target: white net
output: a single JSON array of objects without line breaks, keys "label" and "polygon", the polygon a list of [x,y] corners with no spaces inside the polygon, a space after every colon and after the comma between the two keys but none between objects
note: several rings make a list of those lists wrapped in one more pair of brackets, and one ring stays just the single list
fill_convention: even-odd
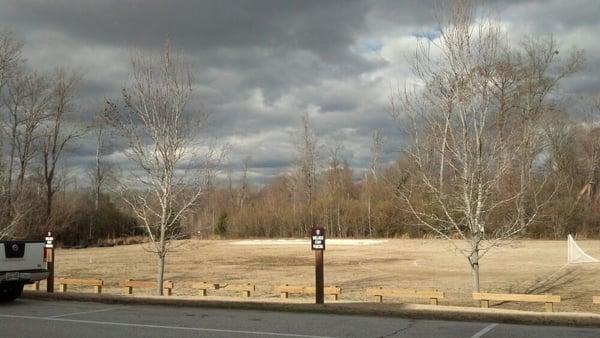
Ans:
[{"label": "white net", "polygon": [[574,240],[572,236],[568,234],[568,263],[581,263],[594,262],[598,262],[598,260],[590,256],[583,251]]}]

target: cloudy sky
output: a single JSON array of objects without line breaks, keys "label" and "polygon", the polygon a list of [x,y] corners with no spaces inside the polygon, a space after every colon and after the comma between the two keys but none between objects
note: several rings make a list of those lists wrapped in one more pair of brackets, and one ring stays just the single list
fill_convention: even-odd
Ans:
[{"label": "cloudy sky", "polygon": [[[370,135],[379,128],[387,138],[384,159],[392,160],[400,147],[398,132],[388,114],[390,89],[403,85],[411,76],[407,64],[419,39],[435,34],[434,0],[328,1],[238,0],[190,1],[126,0],[0,0],[0,28],[10,28],[25,43],[24,54],[32,68],[49,71],[56,67],[68,67],[83,71],[84,78],[79,105],[85,111],[105,97],[116,98],[128,78],[130,52],[133,48],[156,52],[168,36],[175,47],[189,56],[196,75],[196,96],[203,108],[211,113],[211,134],[231,146],[231,161],[235,172],[244,157],[251,156],[251,174],[257,183],[266,183],[270,177],[286,171],[294,155],[295,131],[300,125],[300,116],[308,111],[316,126],[318,135],[323,144],[341,143],[345,149],[343,155],[357,171],[364,167],[369,156]],[[514,44],[525,36],[554,36],[565,49],[575,46],[586,50],[586,69],[564,83],[561,90],[571,93],[600,91],[600,47],[598,43],[600,28],[600,0],[570,0],[526,1],[481,1],[503,25]],[[69,154],[68,164],[80,168],[90,165],[94,155],[93,140],[80,140],[81,144]]]}]

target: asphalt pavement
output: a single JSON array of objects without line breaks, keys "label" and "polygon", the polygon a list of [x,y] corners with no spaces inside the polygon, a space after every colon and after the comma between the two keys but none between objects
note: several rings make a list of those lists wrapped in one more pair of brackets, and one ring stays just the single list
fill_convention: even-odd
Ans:
[{"label": "asphalt pavement", "polygon": [[95,337],[126,337],[130,338],[143,337],[323,337],[503,337],[600,337],[600,329],[551,326],[535,326],[472,322],[461,322],[347,315],[321,314],[264,311],[145,305],[104,304],[87,302],[34,300],[29,299],[19,299],[12,303],[0,304],[0,332],[2,337]]}]

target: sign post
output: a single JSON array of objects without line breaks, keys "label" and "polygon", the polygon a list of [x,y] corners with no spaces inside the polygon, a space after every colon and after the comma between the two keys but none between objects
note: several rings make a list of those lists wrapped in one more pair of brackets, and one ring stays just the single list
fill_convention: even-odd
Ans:
[{"label": "sign post", "polygon": [[316,304],[324,304],[324,271],[323,252],[325,249],[325,232],[324,228],[320,227],[314,227],[311,232],[311,248],[315,253],[315,298]]},{"label": "sign post", "polygon": [[52,293],[54,290],[54,259],[53,238],[50,231],[45,239],[46,241],[45,245],[47,264],[47,268],[49,273],[46,284],[47,288],[47,292]]}]

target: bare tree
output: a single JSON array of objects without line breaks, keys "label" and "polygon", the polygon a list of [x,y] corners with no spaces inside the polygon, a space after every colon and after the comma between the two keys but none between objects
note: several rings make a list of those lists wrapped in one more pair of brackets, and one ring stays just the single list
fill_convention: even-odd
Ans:
[{"label": "bare tree", "polygon": [[[38,141],[40,137],[40,129],[46,116],[51,100],[50,84],[47,77],[34,72],[30,72],[21,67],[15,71],[7,83],[2,100],[6,113],[2,123],[3,129],[8,136],[9,144],[8,165],[5,176],[4,183],[6,199],[3,204],[4,218],[12,221],[6,221],[12,224],[12,228],[16,229],[17,225],[22,225],[21,221],[32,207],[32,203],[27,203],[25,180],[29,173],[30,165],[38,150]],[[20,219],[15,224],[14,219]]]},{"label": "bare tree", "polygon": [[[378,175],[381,159],[381,154],[384,141],[383,136],[380,130],[375,130],[372,135],[370,148],[371,154],[368,170],[364,173],[364,185],[367,202],[367,224],[369,237],[373,237],[372,214],[372,184],[378,182]],[[369,177],[372,182],[370,184]]]},{"label": "bare tree", "polygon": [[[528,227],[535,219],[544,203],[539,197],[546,178],[541,177],[536,190],[529,184],[510,185],[514,164],[527,161],[526,174],[533,182],[532,165],[538,152],[531,150],[532,134],[515,126],[514,107],[529,95],[535,96],[540,108],[546,95],[536,95],[526,92],[535,86],[546,87],[546,71],[539,72],[521,87],[516,78],[529,67],[513,57],[497,24],[487,18],[476,18],[470,0],[452,1],[445,18],[440,21],[440,38],[420,47],[415,55],[413,73],[421,81],[418,91],[401,93],[391,102],[395,117],[404,121],[404,112],[409,116],[412,145],[406,152],[414,162],[416,171],[406,173],[398,184],[398,194],[421,224],[453,245],[468,260],[472,273],[472,286],[474,291],[479,291],[479,261],[488,250]],[[518,206],[527,193],[527,210]],[[507,74],[518,69],[521,73]],[[429,50],[432,45],[436,53]],[[420,202],[415,204],[418,195]],[[492,217],[499,214],[503,217]]]},{"label": "bare tree", "polygon": [[45,188],[45,214],[48,221],[47,226],[50,226],[52,221],[52,210],[54,196],[63,183],[57,173],[57,166],[66,146],[71,142],[82,135],[83,130],[74,125],[72,120],[70,125],[66,125],[68,114],[71,113],[74,107],[74,102],[81,76],[75,72],[69,73],[64,70],[57,70],[54,75],[52,81],[52,100],[46,117],[42,151],[43,176]]},{"label": "bare tree", "polygon": [[300,194],[303,199],[308,218],[304,220],[303,225],[302,233],[306,234],[309,229],[315,226],[314,203],[317,181],[317,176],[319,156],[318,152],[319,150],[315,133],[314,126],[307,112],[302,117],[302,132],[297,147],[297,157],[295,165],[294,180],[294,191]]},{"label": "bare tree", "polygon": [[[15,209],[10,195],[11,189],[10,179],[12,175],[9,171],[2,155],[0,157],[0,203],[1,207],[0,216],[0,239],[10,236],[21,218],[18,212],[19,208]],[[3,87],[13,78],[15,73],[19,68],[22,62],[21,55],[22,44],[14,36],[12,32],[4,30],[0,30],[0,96],[3,92]],[[4,150],[4,136],[9,133],[10,128],[8,128],[4,120],[2,126],[2,133],[0,133],[0,150]],[[0,102],[0,112],[4,113],[4,106],[6,102],[3,98]],[[14,155],[8,160],[12,161]]]},{"label": "bare tree", "polygon": [[51,92],[49,79],[47,77],[34,72],[30,73],[22,69],[19,73],[15,75],[7,85],[6,95],[4,97],[4,103],[8,113],[7,121],[5,121],[6,128],[9,132],[11,145],[10,143],[9,173],[7,177],[10,186],[12,183],[13,171],[15,170],[13,162],[15,159],[19,165],[15,190],[17,195],[21,192],[28,167],[36,152],[35,145],[36,140],[40,137],[39,132],[39,128],[46,117],[51,100]]},{"label": "bare tree", "polygon": [[515,110],[508,119],[513,121],[511,125],[518,130],[518,139],[522,142],[517,160],[519,164],[519,175],[520,189],[523,193],[518,196],[517,206],[520,210],[520,221],[522,228],[527,223],[531,213],[529,206],[532,196],[533,179],[532,175],[534,162],[544,150],[546,140],[542,122],[557,106],[557,100],[549,100],[548,98],[555,90],[561,80],[578,71],[582,66],[584,58],[582,50],[575,50],[571,53],[562,53],[568,55],[564,61],[560,59],[559,45],[553,38],[543,39],[528,38],[521,43],[523,53],[513,52],[514,56],[512,58],[515,73],[513,77],[517,79],[514,83],[516,89],[514,97],[510,102]]},{"label": "bare tree", "polygon": [[101,116],[96,116],[94,120],[92,128],[96,141],[96,151],[94,164],[89,173],[90,180],[92,185],[94,205],[95,212],[98,212],[99,208],[100,200],[102,189],[110,174],[110,164],[104,160],[106,149],[106,139],[107,135],[106,127],[101,118]]},{"label": "bare tree", "polygon": [[[582,199],[586,200],[590,205],[594,205],[600,201],[599,190],[597,186],[598,176],[600,176],[600,129],[598,126],[598,116],[600,116],[600,93],[584,99],[585,111],[587,120],[578,128],[571,128],[580,132],[583,136],[582,144],[585,156],[586,178],[583,186],[577,195],[577,202]],[[569,166],[573,166],[573,163],[569,163]]]},{"label": "bare tree", "polygon": [[157,271],[158,293],[162,295],[166,255],[173,246],[172,240],[180,238],[184,235],[181,224],[186,218],[204,191],[210,171],[214,169],[215,161],[219,160],[212,146],[200,143],[200,131],[204,124],[206,115],[199,111],[189,111],[192,97],[192,79],[191,68],[180,54],[172,52],[171,45],[167,42],[158,58],[146,56],[139,52],[131,56],[131,84],[123,90],[122,106],[108,101],[105,113],[106,120],[127,142],[126,154],[135,166],[135,171],[128,176],[129,186],[124,184],[121,189],[124,200],[131,208],[145,229],[151,241],[151,249],[157,256]]},{"label": "bare tree", "polygon": [[344,147],[341,142],[334,141],[331,145],[327,147],[328,163],[329,167],[326,174],[326,193],[327,207],[328,211],[323,215],[328,218],[326,224],[330,225],[328,229],[331,237],[334,235],[334,219],[337,233],[337,236],[342,237],[341,210],[341,204],[343,199],[344,199],[342,187],[342,154]]},{"label": "bare tree", "polygon": [[109,184],[113,174],[113,167],[111,163],[105,160],[106,149],[107,145],[107,139],[110,131],[106,129],[107,127],[103,120],[101,111],[98,111],[94,117],[90,127],[96,142],[96,148],[94,164],[88,169],[87,174],[90,180],[92,197],[94,204],[94,213],[89,221],[88,236],[88,241],[91,241],[93,237],[93,230],[96,226],[96,222],[98,218],[100,209],[100,199],[105,185]]}]

